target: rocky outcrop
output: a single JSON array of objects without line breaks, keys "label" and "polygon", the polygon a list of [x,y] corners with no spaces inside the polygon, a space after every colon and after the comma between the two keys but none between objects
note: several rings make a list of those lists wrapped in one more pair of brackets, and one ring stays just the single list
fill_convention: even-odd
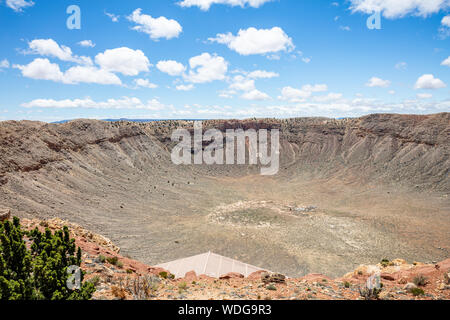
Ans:
[{"label": "rocky outcrop", "polygon": [[0,222],[4,221],[9,219],[11,215],[11,210],[8,208],[4,208],[6,209],[0,209]]}]

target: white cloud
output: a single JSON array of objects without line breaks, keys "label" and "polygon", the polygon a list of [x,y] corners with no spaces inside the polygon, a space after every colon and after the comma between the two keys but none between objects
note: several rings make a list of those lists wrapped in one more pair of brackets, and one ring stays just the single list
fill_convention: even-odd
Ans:
[{"label": "white cloud", "polygon": [[407,68],[407,63],[405,62],[400,62],[396,64],[395,67],[396,69],[401,70],[406,70]]},{"label": "white cloud", "polygon": [[271,99],[269,95],[256,89],[249,91],[244,93],[241,97],[242,99],[249,100],[256,100],[260,101],[267,100]]},{"label": "white cloud", "polygon": [[443,81],[439,79],[434,77],[434,75],[430,74],[424,74],[418,79],[415,85],[415,89],[438,89],[446,87],[446,85]]},{"label": "white cloud", "polygon": [[192,84],[188,84],[190,85],[180,85],[176,86],[176,90],[181,91],[190,91],[194,89],[196,87]]},{"label": "white cloud", "polygon": [[200,8],[201,10],[206,11],[210,9],[211,5],[216,4],[223,4],[233,6],[238,6],[242,7],[249,6],[254,8],[258,8],[267,2],[274,1],[272,0],[183,0],[178,3],[181,7],[189,7],[196,6]]},{"label": "white cloud", "polygon": [[344,31],[351,31],[351,28],[348,26],[340,26],[339,28]]},{"label": "white cloud", "polygon": [[77,66],[71,68],[64,73],[61,71],[59,65],[51,62],[47,59],[37,58],[34,61],[27,65],[14,65],[14,67],[21,70],[23,76],[28,78],[40,80],[47,80],[69,84],[87,83],[108,84],[113,84],[120,85],[121,81],[115,74],[90,66]]},{"label": "white cloud", "polygon": [[222,57],[215,55],[217,54],[211,55],[208,53],[204,53],[200,55],[193,57],[189,60],[189,64],[191,69],[188,75],[185,75],[186,80],[193,83],[204,83],[211,82],[217,80],[224,80],[226,76],[228,69],[228,62]]},{"label": "white cloud", "polygon": [[433,97],[433,95],[432,94],[424,93],[419,93],[418,95],[417,93],[417,98],[420,99],[429,99]]},{"label": "white cloud", "polygon": [[308,85],[304,85],[302,88],[303,91],[314,92],[324,92],[328,90],[328,86],[325,84],[318,84],[314,85],[306,84]]},{"label": "white cloud", "polygon": [[27,65],[14,65],[14,67],[21,70],[23,76],[29,78],[43,80],[49,80],[57,82],[62,82],[64,76],[60,69],[58,64],[52,63],[47,59],[38,58],[34,60],[34,61]]},{"label": "white cloud", "polygon": [[83,47],[90,47],[92,48],[96,46],[96,44],[91,41],[93,40],[85,40],[78,42],[79,45]]},{"label": "white cloud", "polygon": [[328,90],[328,86],[324,84],[312,85],[307,84],[309,85],[305,85],[300,89],[294,88],[289,86],[282,89],[281,95],[277,98],[284,101],[295,102],[301,102],[310,97],[311,97],[313,92],[323,92]]},{"label": "white cloud", "polygon": [[17,12],[23,11],[23,8],[29,7],[34,5],[34,2],[30,0],[31,1],[25,0],[6,0],[6,5],[12,9]]},{"label": "white cloud", "polygon": [[330,93],[324,96],[316,96],[311,99],[316,102],[330,102],[340,100],[343,96],[343,94],[339,93]]},{"label": "white cloud", "polygon": [[307,64],[311,62],[311,58],[306,57],[302,57],[304,58],[301,58],[303,62]]},{"label": "white cloud", "polygon": [[141,50],[135,50],[125,47],[107,50],[103,53],[98,54],[95,58],[96,63],[103,69],[112,72],[118,72],[128,76],[136,76],[141,72],[145,72],[149,71],[150,63],[148,59],[145,55]]},{"label": "white cloud", "polygon": [[120,17],[119,15],[114,15],[116,14],[109,13],[105,11],[105,15],[107,15],[112,21],[113,22],[117,23],[118,22]]},{"label": "white cloud", "polygon": [[251,79],[248,79],[241,75],[240,75],[233,77],[233,82],[231,83],[230,88],[231,90],[246,91],[251,91],[255,89],[255,81]]},{"label": "white cloud", "polygon": [[391,90],[387,92],[390,94],[393,95],[397,94],[396,93],[396,91],[395,90]]},{"label": "white cloud", "polygon": [[441,65],[443,66],[447,66],[450,67],[450,55],[448,58],[443,61],[442,61]]},{"label": "white cloud", "polygon": [[30,50],[24,53],[29,54],[37,54],[43,56],[54,57],[64,61],[72,62],[80,64],[85,64],[92,65],[92,60],[88,57],[80,57],[72,55],[72,50],[68,47],[63,45],[61,46],[55,41],[52,39],[36,39],[28,43]]},{"label": "white cloud", "polygon": [[272,78],[279,77],[279,74],[274,72],[270,72],[263,70],[256,70],[252,72],[250,72],[247,76],[248,78],[257,79],[268,79]]},{"label": "white cloud", "polygon": [[69,84],[88,83],[92,83],[106,85],[121,85],[121,80],[115,74],[103,69],[99,69],[91,66],[75,66],[66,71],[64,74],[63,82]]},{"label": "white cloud", "polygon": [[28,108],[76,108],[99,109],[139,109],[156,111],[157,110],[163,110],[166,106],[156,99],[149,100],[145,103],[139,99],[134,97],[124,97],[120,99],[108,99],[107,101],[97,102],[89,98],[83,99],[76,99],[72,100],[68,99],[64,100],[42,99],[37,99],[27,103],[23,103],[21,106]]},{"label": "white cloud", "polygon": [[156,66],[160,71],[168,74],[172,76],[179,76],[183,74],[186,70],[186,67],[182,64],[176,61],[170,60],[166,60],[164,61],[159,61]]},{"label": "white cloud", "polygon": [[378,0],[351,0],[351,5],[350,7],[353,12],[361,12],[367,14],[372,14],[373,12],[382,11],[384,17],[393,19],[411,15],[421,16],[425,17],[450,7],[450,0]]},{"label": "white cloud", "polygon": [[271,29],[257,29],[252,27],[245,30],[241,29],[236,36],[230,33],[224,34],[217,34],[216,38],[210,38],[207,40],[227,45],[230,49],[235,51],[242,55],[264,54],[280,52],[281,51],[292,51],[295,47],[292,41],[282,29],[278,27],[275,27]]},{"label": "white cloud", "polygon": [[388,80],[384,80],[380,78],[376,77],[372,77],[366,84],[367,87],[381,87],[385,88],[390,86],[391,82]]},{"label": "white cloud", "polygon": [[441,22],[443,26],[450,27],[450,15],[448,15],[444,17]]},{"label": "white cloud", "polygon": [[154,89],[158,87],[159,86],[155,84],[150,82],[148,79],[136,79],[134,80],[137,87],[142,87],[147,88]]},{"label": "white cloud", "polygon": [[177,38],[182,31],[183,30],[180,24],[175,20],[164,17],[154,18],[149,15],[141,14],[142,10],[139,8],[134,11],[131,16],[127,18],[138,25],[132,28],[134,30],[145,33],[149,35],[151,39],[156,40],[163,38],[170,39]]},{"label": "white cloud", "polygon": [[3,59],[5,60],[0,61],[0,69],[5,68],[9,68],[10,66],[10,64],[8,60],[7,59]]}]

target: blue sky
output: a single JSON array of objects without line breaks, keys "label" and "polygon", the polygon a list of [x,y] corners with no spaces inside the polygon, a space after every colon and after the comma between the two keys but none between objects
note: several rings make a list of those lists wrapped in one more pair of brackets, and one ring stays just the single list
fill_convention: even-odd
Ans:
[{"label": "blue sky", "polygon": [[[341,1],[295,0],[77,0],[0,0],[0,120],[30,120],[53,121],[78,118],[160,118],[187,119],[324,116],[333,117],[358,116],[373,113],[425,113],[448,112],[450,108],[450,0],[444,0],[351,0]],[[70,5],[78,5],[81,11],[81,29],[68,29],[66,22],[70,15],[65,12]],[[373,10],[381,12],[381,29],[369,29],[366,22]]]}]

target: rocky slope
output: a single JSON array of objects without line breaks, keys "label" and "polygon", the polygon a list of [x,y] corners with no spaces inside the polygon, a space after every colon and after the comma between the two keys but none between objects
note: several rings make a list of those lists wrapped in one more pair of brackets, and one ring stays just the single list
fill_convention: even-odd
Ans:
[{"label": "rocky slope", "polygon": [[[82,269],[87,272],[85,280],[95,283],[97,289],[93,299],[108,300],[141,300],[145,299],[158,300],[273,300],[360,300],[366,298],[360,293],[360,289],[364,289],[368,278],[375,274],[379,274],[382,285],[382,290],[375,299],[388,300],[450,300],[450,259],[434,264],[425,264],[417,262],[409,264],[405,260],[398,259],[376,265],[361,265],[353,271],[339,278],[333,279],[321,274],[310,274],[300,278],[287,278],[283,275],[257,272],[246,278],[239,274],[227,274],[216,280],[204,275],[197,275],[193,272],[187,273],[184,278],[170,279],[170,273],[163,269],[151,267],[140,262],[120,255],[120,249],[107,238],[89,231],[75,224],[56,219],[46,221],[25,219],[21,222],[26,229],[41,228],[48,228],[53,231],[61,228],[65,225],[69,226],[71,236],[75,238],[77,246],[81,247],[83,251]],[[116,262],[110,258],[117,258]]]}]

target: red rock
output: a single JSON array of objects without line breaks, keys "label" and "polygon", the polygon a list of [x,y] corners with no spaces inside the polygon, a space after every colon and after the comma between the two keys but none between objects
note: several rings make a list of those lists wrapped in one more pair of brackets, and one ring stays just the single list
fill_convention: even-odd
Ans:
[{"label": "red rock", "polygon": [[197,273],[196,275],[195,271],[191,271],[186,273],[184,279],[189,282],[196,281],[198,280]]},{"label": "red rock", "polygon": [[262,275],[263,274],[267,272],[262,270],[261,271],[257,271],[250,274],[247,278],[250,280],[260,280]]},{"label": "red rock", "polygon": [[223,280],[234,279],[244,278],[244,275],[238,273],[232,272],[230,273],[229,273],[220,277],[219,279]]}]

